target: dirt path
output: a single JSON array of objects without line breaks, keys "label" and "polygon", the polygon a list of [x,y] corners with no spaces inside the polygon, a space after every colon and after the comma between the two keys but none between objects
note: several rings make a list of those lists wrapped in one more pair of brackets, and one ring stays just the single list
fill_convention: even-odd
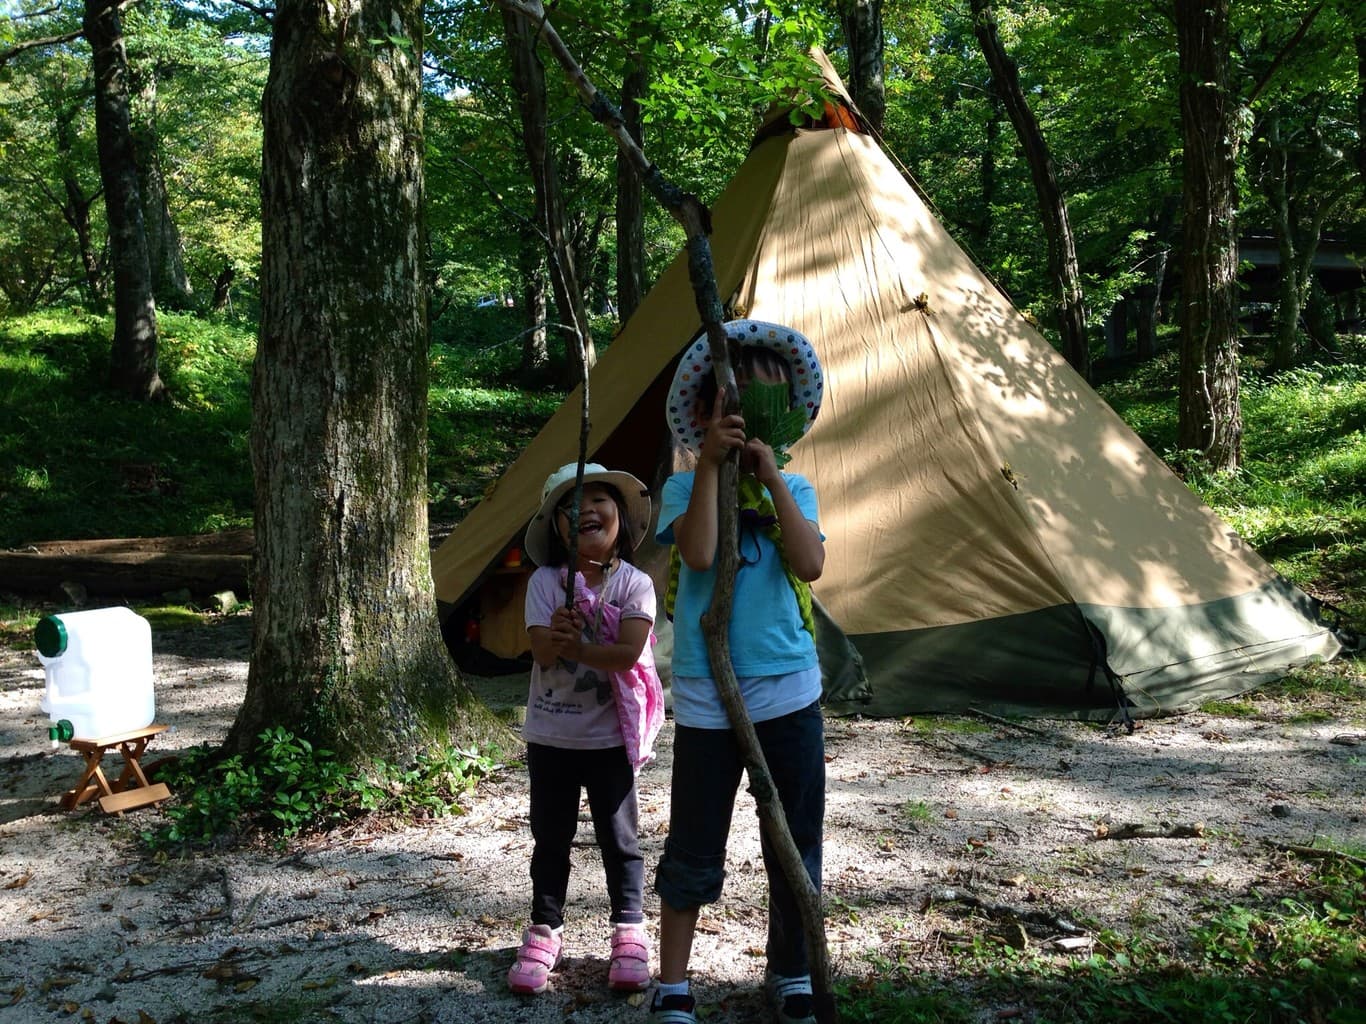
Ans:
[{"label": "dirt path", "polygon": [[[32,654],[0,650],[0,1023],[79,1021],[241,1021],[269,1007],[272,1020],[600,1023],[644,1018],[640,1004],[606,989],[607,908],[586,815],[575,854],[566,963],[543,998],[506,995],[502,980],[527,909],[529,838],[522,771],[513,767],[479,788],[465,816],[393,830],[369,825],[291,847],[155,858],[140,848],[135,835],[159,816],[145,809],[114,820],[91,808],[62,813],[55,800],[80,774],[76,754],[49,751],[41,712],[42,672]],[[1259,697],[1240,718],[1193,715],[1144,723],[1135,734],[1113,736],[1095,726],[1050,722],[1014,726],[967,719],[925,722],[828,720],[827,932],[836,969],[844,977],[865,975],[871,953],[906,957],[928,971],[947,970],[946,949],[988,931],[1068,957],[1055,940],[1083,949],[1102,927],[1166,937],[1179,946],[1197,907],[1212,899],[1232,900],[1274,869],[1275,843],[1309,843],[1316,835],[1366,847],[1366,680],[1357,668],[1350,697],[1315,698],[1315,708]],[[756,820],[743,796],[729,853],[726,895],[703,916],[693,967],[695,987],[715,1021],[759,1022],[765,899]],[[211,627],[156,636],[157,718],[176,728],[156,744],[162,754],[224,735],[245,689],[250,623],[239,617]],[[658,857],[666,828],[672,725],[662,734],[659,760],[641,775],[642,828],[649,864]],[[1200,835],[1186,838],[1109,838],[1129,824],[1199,826]],[[520,701],[525,681],[503,679],[478,684],[491,704]],[[968,910],[972,900],[1014,908],[1015,929]],[[982,1007],[983,1021],[1002,1007]]]}]

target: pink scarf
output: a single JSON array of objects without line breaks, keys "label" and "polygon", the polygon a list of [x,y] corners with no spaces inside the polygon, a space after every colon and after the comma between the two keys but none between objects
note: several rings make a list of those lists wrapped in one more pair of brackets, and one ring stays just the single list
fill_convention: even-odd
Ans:
[{"label": "pink scarf", "polygon": [[[652,660],[639,659],[628,670],[609,672],[620,727],[628,758],[636,771],[654,759],[653,745],[664,720],[664,698],[662,684]],[[595,595],[588,589],[581,573],[575,573],[575,606],[585,620],[585,629],[591,636],[601,608],[600,634],[594,642],[605,644],[615,643],[619,634],[621,609]],[[652,646],[658,641],[651,629],[648,642]]]}]

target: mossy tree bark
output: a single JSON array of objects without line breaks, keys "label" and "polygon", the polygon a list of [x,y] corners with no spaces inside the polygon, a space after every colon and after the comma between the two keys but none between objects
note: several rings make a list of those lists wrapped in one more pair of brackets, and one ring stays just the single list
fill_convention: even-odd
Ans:
[{"label": "mossy tree bark", "polygon": [[880,135],[884,124],[886,108],[886,93],[884,75],[884,55],[885,49],[882,16],[883,0],[842,0],[838,6],[838,14],[848,49],[849,67],[849,88],[852,98],[874,133]]},{"label": "mossy tree bark", "polygon": [[230,749],[250,751],[263,728],[282,724],[359,764],[376,756],[404,763],[425,747],[445,742],[476,743],[509,735],[460,681],[440,637],[431,577],[426,509],[428,345],[422,266],[423,152],[420,97],[421,12],[419,0],[283,0],[276,6],[269,77],[264,96],[262,315],[253,387],[252,456],[256,490],[253,652],[245,701],[228,739]]}]

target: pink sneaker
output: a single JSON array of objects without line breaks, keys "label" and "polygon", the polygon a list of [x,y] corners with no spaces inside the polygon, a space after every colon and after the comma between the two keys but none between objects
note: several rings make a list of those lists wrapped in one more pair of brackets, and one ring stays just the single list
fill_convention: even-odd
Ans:
[{"label": "pink sneaker", "polygon": [[545,991],[549,984],[549,975],[559,963],[562,955],[562,935],[547,925],[531,925],[524,932],[516,960],[508,972],[507,980],[511,992],[522,994],[539,994]]},{"label": "pink sneaker", "polygon": [[645,989],[650,981],[649,961],[650,957],[649,941],[644,924],[617,924],[614,928],[611,941],[611,956],[608,980],[610,989],[622,991],[640,991]]}]

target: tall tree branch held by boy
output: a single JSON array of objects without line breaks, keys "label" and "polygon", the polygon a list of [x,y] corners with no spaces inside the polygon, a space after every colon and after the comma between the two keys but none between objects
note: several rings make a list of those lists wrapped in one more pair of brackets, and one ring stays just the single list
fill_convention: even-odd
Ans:
[{"label": "tall tree branch held by boy", "polygon": [[[718,538],[716,587],[710,608],[702,622],[717,688],[742,750],[751,789],[755,797],[762,826],[776,848],[785,874],[798,897],[809,951],[817,1020],[823,1024],[837,1020],[820,896],[799,857],[751,721],[740,694],[730,655],[728,631],[738,564],[738,451],[732,451],[720,468],[718,484]],[[606,127],[649,191],[685,230],[690,279],[712,357],[712,364],[727,414],[740,411],[735,372],[729,360],[722,309],[709,242],[710,212],[698,198],[669,182],[635,142],[618,111],[594,86],[551,24],[539,0],[498,0],[499,5],[535,23],[547,48],[557,60],[594,118]]]}]

